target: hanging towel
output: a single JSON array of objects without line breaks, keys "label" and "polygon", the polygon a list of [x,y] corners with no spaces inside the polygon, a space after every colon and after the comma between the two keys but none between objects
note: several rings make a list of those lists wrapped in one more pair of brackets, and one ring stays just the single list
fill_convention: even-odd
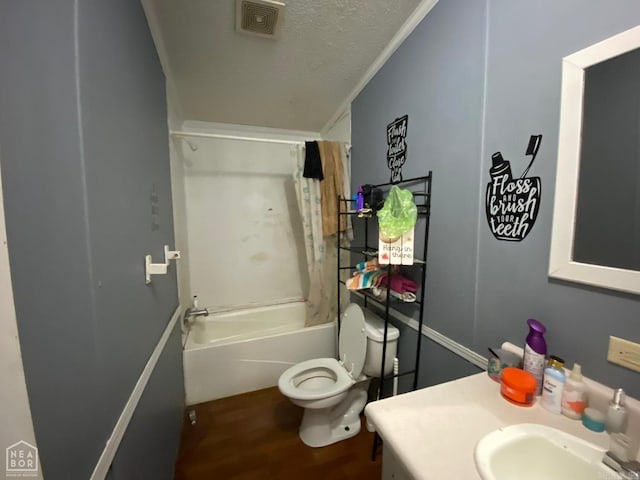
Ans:
[{"label": "hanging towel", "polygon": [[[320,182],[322,219],[323,225],[323,236],[336,235],[338,228],[337,222],[339,207],[338,200],[338,196],[344,197],[343,169],[341,144],[337,142],[325,141],[319,141],[318,144],[324,175],[324,180]],[[340,231],[344,231],[347,225],[346,216],[341,216],[340,221]]]},{"label": "hanging towel", "polygon": [[305,160],[304,164],[303,177],[321,180],[324,179],[323,171],[318,144],[316,141],[305,141]]}]

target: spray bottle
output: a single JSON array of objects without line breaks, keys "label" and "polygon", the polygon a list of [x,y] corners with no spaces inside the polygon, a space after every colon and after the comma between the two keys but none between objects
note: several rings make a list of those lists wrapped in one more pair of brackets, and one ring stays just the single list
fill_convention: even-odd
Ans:
[{"label": "spray bottle", "polygon": [[547,347],[544,335],[546,328],[542,323],[535,319],[529,319],[527,323],[529,327],[529,333],[526,338],[526,342],[524,348],[523,369],[533,375],[537,382],[537,386],[536,395],[540,395],[542,390],[542,383],[546,359]]},{"label": "spray bottle", "polygon": [[360,186],[357,193],[356,200],[356,211],[359,212],[364,209],[364,196],[362,186]]}]

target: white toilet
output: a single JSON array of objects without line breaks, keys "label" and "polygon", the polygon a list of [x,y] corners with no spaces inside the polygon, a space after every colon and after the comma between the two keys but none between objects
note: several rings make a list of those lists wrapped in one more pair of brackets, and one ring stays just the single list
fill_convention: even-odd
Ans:
[{"label": "white toilet", "polygon": [[[382,359],[384,332],[384,321],[367,310],[366,315],[358,304],[350,304],[343,313],[339,338],[339,360],[328,358],[313,359],[296,364],[285,371],[279,378],[278,386],[281,393],[286,396],[295,404],[305,408],[304,414],[299,431],[300,438],[307,445],[313,447],[321,447],[355,436],[360,430],[360,413],[366,404],[370,377],[379,377]],[[385,375],[392,372],[393,362],[397,349],[398,329],[389,324],[387,331],[387,347],[385,361]]]}]

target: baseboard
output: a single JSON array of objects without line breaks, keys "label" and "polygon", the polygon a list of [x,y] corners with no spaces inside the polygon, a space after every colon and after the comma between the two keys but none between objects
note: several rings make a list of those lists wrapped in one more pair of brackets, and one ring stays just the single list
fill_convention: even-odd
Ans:
[{"label": "baseboard", "polygon": [[101,455],[90,478],[92,480],[103,480],[106,476],[131,419],[134,413],[151,375],[177,322],[181,315],[181,309],[179,305],[174,312],[163,334],[151,355],[130,396],[127,402]]}]

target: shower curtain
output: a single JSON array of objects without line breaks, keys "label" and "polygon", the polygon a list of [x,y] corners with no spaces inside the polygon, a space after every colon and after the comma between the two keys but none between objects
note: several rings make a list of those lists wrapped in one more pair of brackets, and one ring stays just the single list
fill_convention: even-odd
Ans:
[{"label": "shower curtain", "polygon": [[[306,319],[306,326],[318,325],[332,321],[337,315],[337,246],[338,235],[343,235],[343,241],[351,241],[353,237],[350,218],[346,217],[347,221],[343,231],[332,235],[323,236],[323,219],[321,189],[320,180],[303,177],[305,159],[305,145],[297,145],[294,150],[295,157],[294,183],[302,221],[309,278],[309,290],[306,301],[307,314]],[[348,145],[342,143],[332,142],[339,149],[342,168],[342,196],[350,199],[350,154]],[[337,219],[333,218],[333,221],[337,223]],[[327,216],[325,211],[325,223]],[[346,295],[342,297],[348,299]]]}]

